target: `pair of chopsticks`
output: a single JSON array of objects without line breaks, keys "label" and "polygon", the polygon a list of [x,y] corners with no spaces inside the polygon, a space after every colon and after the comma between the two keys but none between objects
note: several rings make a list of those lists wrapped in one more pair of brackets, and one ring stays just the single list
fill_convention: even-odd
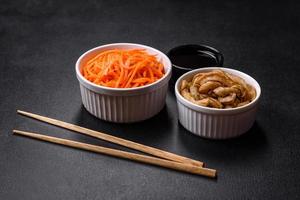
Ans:
[{"label": "pair of chopsticks", "polygon": [[56,137],[48,136],[31,132],[24,131],[18,130],[13,130],[14,134],[20,135],[40,140],[71,147],[85,150],[108,155],[131,160],[148,164],[150,164],[167,168],[180,171],[214,178],[216,175],[216,170],[203,167],[203,162],[198,161],[172,153],[148,146],[124,139],[100,132],[58,120],[27,112],[19,110],[17,110],[17,113],[34,119],[54,125],[63,128],[74,131],[81,134],[86,135],[100,139],[136,150],[152,155],[154,156],[150,156],[133,153],[104,147],[75,141]]}]

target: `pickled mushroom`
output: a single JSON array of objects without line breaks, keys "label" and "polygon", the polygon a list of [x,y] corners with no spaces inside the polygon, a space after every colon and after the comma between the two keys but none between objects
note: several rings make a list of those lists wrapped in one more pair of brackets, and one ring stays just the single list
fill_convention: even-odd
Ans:
[{"label": "pickled mushroom", "polygon": [[225,72],[221,70],[211,70],[213,71],[203,73],[199,73],[194,76],[191,81],[185,80],[182,81],[180,87],[180,92],[183,97],[189,101],[195,104],[208,107],[217,108],[233,108],[242,106],[247,104],[254,100],[256,96],[256,92],[254,88],[250,85],[246,83],[243,79],[239,77]]}]

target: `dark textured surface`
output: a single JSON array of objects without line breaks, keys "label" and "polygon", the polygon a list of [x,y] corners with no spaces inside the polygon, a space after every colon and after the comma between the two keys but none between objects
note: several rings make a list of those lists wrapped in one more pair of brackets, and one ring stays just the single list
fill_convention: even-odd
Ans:
[{"label": "dark textured surface", "polygon": [[[300,147],[299,81],[300,49],[299,14],[300,6],[299,1],[263,2],[252,3],[227,1],[220,2],[202,1],[130,1],[126,2],[106,1],[57,1],[24,1],[0,1],[0,194],[0,199],[22,199],[26,200],[43,199],[288,199],[299,199],[300,177],[299,173]],[[193,136],[178,124],[174,94],[169,92],[166,106],[160,114],[151,119],[141,123],[126,125],[121,125],[104,122],[93,117],[82,107],[78,84],[74,74],[74,63],[83,52],[93,47],[111,42],[134,42],[150,45],[165,52],[175,46],[188,43],[204,43],[217,48],[225,55],[225,66],[241,70],[253,76],[261,84],[263,93],[256,123],[249,133],[239,138],[225,141],[212,141]],[[211,167],[219,170],[218,180],[213,180],[96,154],[32,140],[11,135],[12,128],[35,131],[52,135],[123,149],[119,147],[76,134],[16,115],[16,109],[21,109],[85,126],[204,161]]]}]

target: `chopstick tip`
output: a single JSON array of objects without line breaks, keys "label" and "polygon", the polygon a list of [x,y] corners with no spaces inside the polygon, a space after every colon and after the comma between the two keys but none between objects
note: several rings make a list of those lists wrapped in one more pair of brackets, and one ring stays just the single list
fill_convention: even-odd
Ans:
[{"label": "chopstick tip", "polygon": [[29,133],[24,131],[13,129],[13,131],[12,131],[14,135],[25,135]]},{"label": "chopstick tip", "polygon": [[218,172],[217,174],[217,170],[213,169],[213,178],[217,178]]}]

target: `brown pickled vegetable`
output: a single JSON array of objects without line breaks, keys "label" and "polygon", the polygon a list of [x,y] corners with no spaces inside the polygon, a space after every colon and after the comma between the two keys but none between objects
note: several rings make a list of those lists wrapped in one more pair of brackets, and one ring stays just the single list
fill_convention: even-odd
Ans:
[{"label": "brown pickled vegetable", "polygon": [[208,107],[217,108],[233,108],[242,106],[247,104],[254,100],[256,96],[256,92],[254,88],[250,85],[246,83],[243,79],[239,77],[225,72],[221,70],[214,70],[204,73],[199,73],[194,76],[191,81],[183,80],[180,87],[180,92],[183,97],[188,100],[195,104]]}]

